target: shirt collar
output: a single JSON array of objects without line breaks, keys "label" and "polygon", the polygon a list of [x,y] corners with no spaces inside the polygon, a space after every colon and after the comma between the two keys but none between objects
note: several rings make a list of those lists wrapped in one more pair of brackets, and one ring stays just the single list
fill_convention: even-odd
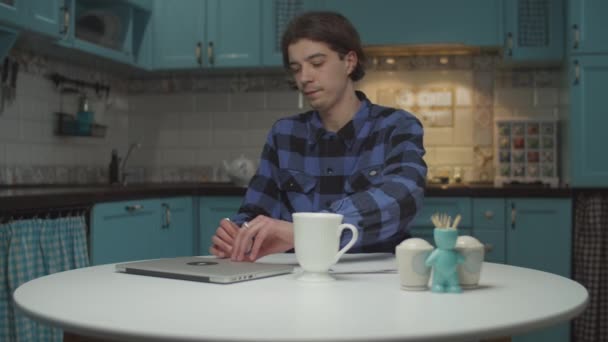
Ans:
[{"label": "shirt collar", "polygon": [[[358,135],[364,124],[371,115],[371,103],[363,92],[359,91],[356,91],[356,95],[361,102],[361,104],[358,110],[350,121],[335,134],[345,143],[348,148],[350,148]],[[320,138],[327,133],[327,130],[324,128],[318,111],[314,111],[308,125],[308,141],[309,145],[313,145],[317,143]]]}]

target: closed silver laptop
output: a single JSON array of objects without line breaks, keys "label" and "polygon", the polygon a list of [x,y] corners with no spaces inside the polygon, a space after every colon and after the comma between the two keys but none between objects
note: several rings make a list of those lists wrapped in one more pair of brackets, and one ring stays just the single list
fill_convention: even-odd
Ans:
[{"label": "closed silver laptop", "polygon": [[226,284],[251,280],[284,274],[293,272],[294,265],[251,262],[235,262],[228,259],[219,259],[212,257],[200,257],[185,257],[158,259],[117,264],[116,271],[132,274],[185,280]]}]

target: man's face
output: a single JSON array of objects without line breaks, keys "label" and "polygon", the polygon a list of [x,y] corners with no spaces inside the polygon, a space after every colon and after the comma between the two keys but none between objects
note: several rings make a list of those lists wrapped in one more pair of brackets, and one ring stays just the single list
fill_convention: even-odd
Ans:
[{"label": "man's face", "polygon": [[347,86],[350,82],[349,75],[354,69],[357,62],[357,58],[354,52],[349,53],[341,59],[336,51],[331,50],[327,44],[306,39],[301,39],[294,43],[288,46],[288,50],[290,65],[290,70],[298,88],[308,100],[312,108],[322,112],[329,111],[335,104],[341,100],[345,92]]}]

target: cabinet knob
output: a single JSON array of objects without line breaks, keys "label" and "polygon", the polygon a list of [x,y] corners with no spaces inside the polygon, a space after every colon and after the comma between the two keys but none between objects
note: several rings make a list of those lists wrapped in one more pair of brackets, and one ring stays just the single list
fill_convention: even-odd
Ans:
[{"label": "cabinet knob", "polygon": [[63,23],[60,32],[60,34],[67,35],[69,31],[70,21],[70,12],[68,6],[63,6],[62,5],[61,10],[63,13]]},{"label": "cabinet knob", "polygon": [[125,208],[125,210],[131,213],[134,212],[142,210],[144,208],[143,205],[139,204],[136,204],[132,205],[127,205]]},{"label": "cabinet knob", "polygon": [[161,228],[163,229],[167,229],[170,227],[171,221],[171,213],[170,206],[166,203],[162,203],[162,207],[164,208],[165,212],[165,222],[163,223]]},{"label": "cabinet knob", "polygon": [[573,49],[577,49],[579,48],[580,40],[580,30],[577,24],[574,24],[572,27],[574,35],[573,42]]},{"label": "cabinet knob", "polygon": [[492,244],[484,244],[484,250],[486,254],[492,252],[494,247],[493,246]]},{"label": "cabinet knob", "polygon": [[203,61],[202,58],[202,43],[199,41],[196,45],[195,49],[196,61],[199,66],[202,66]]},{"label": "cabinet knob", "polygon": [[494,215],[494,212],[489,210],[488,210],[484,212],[484,217],[489,220],[493,219]]},{"label": "cabinet knob", "polygon": [[208,61],[209,65],[214,65],[214,43],[210,41],[208,44],[207,53]]}]

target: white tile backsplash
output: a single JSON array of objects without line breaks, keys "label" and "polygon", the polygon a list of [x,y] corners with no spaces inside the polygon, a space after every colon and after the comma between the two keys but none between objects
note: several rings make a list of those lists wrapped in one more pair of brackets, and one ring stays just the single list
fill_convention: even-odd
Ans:
[{"label": "white tile backsplash", "polygon": [[206,93],[204,94],[194,94],[195,108],[195,112],[225,112],[229,110],[230,97],[227,93],[213,94]]},{"label": "white tile backsplash", "polygon": [[534,106],[534,88],[497,88],[494,93],[495,101],[494,105],[509,107],[515,106],[516,107],[530,107]]},{"label": "white tile backsplash", "polygon": [[534,97],[534,106],[555,106],[559,105],[559,88],[535,88]]},{"label": "white tile backsplash", "polygon": [[[142,147],[134,151],[129,162],[129,167],[143,169],[147,180],[182,179],[177,168],[206,167],[217,171],[223,161],[243,155],[257,161],[269,130],[274,122],[280,118],[307,111],[308,104],[299,109],[299,93],[284,86],[267,89],[257,76],[228,76],[214,75],[190,79],[193,89],[183,90],[158,86],[156,91],[131,94],[112,91],[109,98],[99,98],[94,94],[89,94],[96,122],[108,126],[106,138],[57,137],[54,133],[56,111],[76,113],[79,98],[73,94],[60,94],[53,84],[42,75],[21,71],[16,101],[8,105],[0,116],[0,169],[18,165],[54,165],[53,180],[59,182],[74,179],[88,180],[92,175],[69,168],[75,166],[96,167],[105,171],[110,159],[110,151],[115,147],[124,156],[131,142],[140,142]],[[430,87],[434,88],[449,87],[454,90],[453,125],[445,127],[425,127],[424,141],[427,152],[424,158],[430,167],[437,170],[461,167],[467,180],[475,179],[480,173],[475,167],[474,146],[493,146],[493,118],[510,116],[529,117],[564,115],[569,103],[569,94],[554,80],[564,78],[560,70],[536,71],[532,70],[512,71],[489,67],[479,68],[477,61],[466,56],[451,70],[436,68],[424,69],[424,63],[407,65],[405,69],[388,71],[368,70],[365,79],[356,85],[374,102],[384,93],[383,101],[395,102],[390,94],[402,89]],[[76,68],[57,61],[55,71],[70,73]],[[79,68],[75,73],[103,78],[105,74]],[[266,87],[278,79],[273,75]]]}]

